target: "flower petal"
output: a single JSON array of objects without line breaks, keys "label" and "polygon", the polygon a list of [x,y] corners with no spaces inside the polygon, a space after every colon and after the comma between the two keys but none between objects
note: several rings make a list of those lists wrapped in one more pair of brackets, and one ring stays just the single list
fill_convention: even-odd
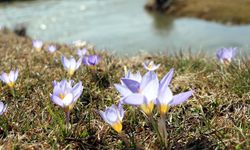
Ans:
[{"label": "flower petal", "polygon": [[173,99],[169,104],[170,106],[174,106],[182,103],[186,101],[186,99],[187,101],[189,97],[192,96],[193,92],[193,90],[190,91],[181,93],[174,96]]},{"label": "flower petal", "polygon": [[158,95],[159,83],[158,79],[154,79],[156,80],[153,80],[147,84],[147,85],[143,90],[142,88],[141,94],[145,96],[147,99],[147,100],[151,101],[156,99]]},{"label": "flower petal", "polygon": [[2,76],[1,74],[0,78],[4,83],[9,83],[10,82],[9,77],[6,73],[2,73]]},{"label": "flower petal", "polygon": [[140,85],[140,89],[144,89],[151,80],[155,80],[157,78],[157,74],[156,76],[155,72],[151,71],[148,71],[143,77]]},{"label": "flower petal", "polygon": [[64,67],[66,69],[70,68],[70,61],[63,55],[62,54],[61,60]]},{"label": "flower petal", "polygon": [[145,101],[147,101],[145,96],[142,95],[137,93],[134,93],[130,95],[126,97],[125,96],[122,100],[121,98],[121,103],[132,105],[140,105],[144,104]]},{"label": "flower petal", "polygon": [[64,106],[68,106],[72,104],[73,104],[73,94],[72,93],[68,93],[64,98],[62,101],[64,105]]},{"label": "flower petal", "polygon": [[159,90],[158,96],[156,102],[157,105],[163,105],[161,104],[168,105],[173,99],[173,94],[172,92],[168,86],[164,86],[165,87],[161,87]]},{"label": "flower petal", "polygon": [[170,70],[163,78],[160,82],[161,86],[164,84],[166,86],[168,86],[170,83],[172,79],[174,72],[174,68],[171,68]]},{"label": "flower petal", "polygon": [[133,93],[126,87],[126,86],[118,84],[114,84],[115,87],[122,96],[125,97]]},{"label": "flower petal", "polygon": [[140,85],[140,83],[136,81],[131,79],[127,79],[123,78],[124,79],[121,79],[123,83],[127,86],[128,89],[134,93],[137,93],[139,89]]},{"label": "flower petal", "polygon": [[15,72],[14,77],[14,81],[16,81],[19,73],[19,72],[18,68]]},{"label": "flower petal", "polygon": [[62,106],[60,107],[64,107],[64,105],[62,99],[61,99],[55,95],[50,94],[50,95],[52,102],[53,102],[57,105]]}]

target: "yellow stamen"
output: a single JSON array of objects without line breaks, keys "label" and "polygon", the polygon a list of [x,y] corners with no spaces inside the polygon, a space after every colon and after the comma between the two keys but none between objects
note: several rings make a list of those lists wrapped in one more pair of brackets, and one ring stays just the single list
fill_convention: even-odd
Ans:
[{"label": "yellow stamen", "polygon": [[68,72],[69,76],[72,76],[74,73],[74,69],[69,69]]},{"label": "yellow stamen", "polygon": [[154,107],[154,103],[152,100],[151,102],[147,104],[143,104],[140,106],[144,113],[148,114],[146,115],[151,115],[152,112]]},{"label": "yellow stamen", "polygon": [[71,111],[73,109],[74,105],[75,104],[72,104],[66,107],[64,107],[64,111],[67,112]]},{"label": "yellow stamen", "polygon": [[36,51],[39,52],[41,51],[41,48],[35,48]]},{"label": "yellow stamen", "polygon": [[148,68],[151,69],[153,65],[153,62],[151,62],[148,64]]},{"label": "yellow stamen", "polygon": [[13,88],[15,84],[14,82],[10,82],[6,84],[11,88]]},{"label": "yellow stamen", "polygon": [[60,93],[59,96],[62,100],[66,97],[65,96],[63,93]]},{"label": "yellow stamen", "polygon": [[90,66],[89,68],[92,70],[96,70],[96,66]]},{"label": "yellow stamen", "polygon": [[164,104],[163,104],[158,107],[158,111],[159,111],[161,116],[163,116],[168,112],[170,107],[168,105]]},{"label": "yellow stamen", "polygon": [[112,126],[113,129],[119,133],[122,131],[122,124],[119,120],[118,122],[114,123]]}]

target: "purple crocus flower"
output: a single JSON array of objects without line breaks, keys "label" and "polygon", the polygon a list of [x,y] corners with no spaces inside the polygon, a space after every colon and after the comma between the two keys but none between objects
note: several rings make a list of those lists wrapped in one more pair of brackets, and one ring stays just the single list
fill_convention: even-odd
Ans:
[{"label": "purple crocus flower", "polygon": [[232,48],[222,48],[218,49],[217,54],[216,53],[218,60],[219,58],[220,62],[224,63],[225,64],[229,64],[236,55],[237,49],[238,48],[234,48],[230,47]]},{"label": "purple crocus flower", "polygon": [[88,66],[96,66],[100,61],[100,56],[96,55],[88,55],[90,56],[85,56],[83,59],[83,63]]},{"label": "purple crocus flower", "polygon": [[167,111],[168,111],[170,106],[174,106],[180,104],[184,102],[191,96],[193,92],[192,90],[190,91],[181,93],[174,96],[173,95],[173,94],[169,87],[169,84],[172,79],[174,71],[174,69],[171,69],[165,76],[161,81],[159,87],[158,95],[156,100],[155,102],[159,109],[159,111],[162,117]]},{"label": "purple crocus flower", "polygon": [[56,104],[63,108],[65,112],[69,112],[73,107],[77,100],[80,96],[82,93],[83,89],[82,82],[79,82],[73,86],[73,80],[66,81],[68,80],[65,79],[60,82],[54,81],[53,82],[53,88],[54,86],[53,92],[54,93],[50,94],[51,100]]},{"label": "purple crocus flower", "polygon": [[104,111],[100,111],[100,114],[104,121],[111,125],[113,129],[119,133],[122,131],[122,120],[124,116],[124,110],[121,104],[117,108],[117,106],[113,104],[111,107],[106,108],[106,110]]},{"label": "purple crocus flower", "polygon": [[0,115],[1,115],[6,112],[7,108],[7,104],[6,106],[3,102],[0,102]]},{"label": "purple crocus flower", "polygon": [[82,82],[79,82],[73,86],[73,80],[68,81],[65,79],[60,82],[54,81],[53,80],[53,84],[54,90],[53,88],[53,93],[51,94],[50,95],[52,102],[59,106],[63,108],[66,114],[66,121],[68,127],[69,122],[70,112],[73,108],[77,100],[81,95],[83,90]]},{"label": "purple crocus flower", "polygon": [[48,52],[53,53],[56,51],[56,46],[52,45],[50,45],[47,50]]},{"label": "purple crocus flower", "polygon": [[70,56],[70,59],[68,59],[64,56],[62,54],[61,60],[64,68],[68,73],[71,77],[74,73],[75,71],[76,70],[80,67],[82,59],[80,57],[78,61],[75,60],[73,56]]},{"label": "purple crocus flower", "polygon": [[85,57],[83,56],[87,53],[87,49],[85,48],[81,49],[78,49],[76,53],[79,57]]},{"label": "purple crocus flower", "polygon": [[141,82],[142,78],[142,77],[139,71],[136,73],[132,73],[132,72],[128,70],[128,72],[126,73],[124,78],[134,80],[138,82]]},{"label": "purple crocus flower", "polygon": [[145,69],[151,71],[153,71],[159,68],[160,66],[160,64],[155,65],[153,61],[148,61],[150,60],[146,61],[142,64]]},{"label": "purple crocus flower", "polygon": [[119,86],[115,85],[115,86],[119,92],[123,95],[123,98],[121,99],[121,103],[123,103],[131,105],[140,106],[143,111],[147,114],[150,115],[152,112],[154,106],[154,102],[157,97],[158,94],[159,82],[157,75],[152,71],[150,71],[145,74],[140,82],[135,81],[135,80],[123,78],[122,81],[123,82],[125,86],[121,85]]},{"label": "purple crocus flower", "polygon": [[12,70],[11,70],[9,74],[8,74],[4,72],[0,75],[0,79],[5,83],[11,88],[13,88],[15,84],[15,80],[16,81],[18,76],[19,70],[17,69],[16,71]]},{"label": "purple crocus flower", "polygon": [[39,40],[33,40],[32,44],[33,42],[33,47],[38,51],[40,51],[43,45],[43,42]]}]

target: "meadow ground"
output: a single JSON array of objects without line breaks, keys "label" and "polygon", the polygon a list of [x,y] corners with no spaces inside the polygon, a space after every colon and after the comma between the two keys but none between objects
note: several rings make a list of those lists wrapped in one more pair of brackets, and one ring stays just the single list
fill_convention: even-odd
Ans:
[{"label": "meadow ground", "polygon": [[[124,76],[124,66],[133,71],[139,70],[143,73],[147,72],[143,69],[141,63],[147,59],[151,59],[162,66],[156,71],[161,79],[168,72],[171,67],[175,68],[175,72],[173,80],[170,86],[174,93],[177,93],[191,89],[195,90],[194,95],[185,103],[176,107],[172,107],[166,116],[167,131],[169,135],[169,144],[172,149],[187,149],[191,150],[198,149],[250,149],[250,58],[239,58],[228,67],[222,67],[220,63],[213,57],[200,54],[189,54],[185,55],[181,53],[174,55],[143,55],[132,57],[120,57],[109,54],[105,52],[96,51],[89,49],[90,52],[100,54],[102,60],[97,70],[92,70],[83,65],[77,70],[72,78],[75,82],[82,81],[84,86],[84,91],[71,113],[71,128],[67,131],[65,128],[65,116],[63,110],[52,103],[49,96],[53,89],[52,83],[53,79],[58,81],[65,78],[66,74],[61,64],[60,57],[62,53],[68,56],[75,53],[67,45],[57,44],[59,49],[56,53],[50,54],[44,51],[38,52],[32,50],[32,39],[23,37],[19,37],[8,31],[0,31],[0,71],[10,71],[11,69],[18,68],[20,72],[16,84],[15,94],[11,93],[10,89],[4,84],[0,82],[0,100],[9,105],[6,113],[0,117],[0,144],[2,149],[115,149],[126,149],[125,145],[115,131],[106,123],[102,119],[96,111],[105,109],[105,106],[109,106],[119,100],[119,95],[117,91],[114,87],[114,83],[120,83],[120,78]],[[132,149],[138,144],[144,149],[161,149],[151,126],[139,108],[125,106],[126,113],[123,121],[124,131],[131,144]],[[157,112],[155,109],[155,117],[157,117]]]},{"label": "meadow ground", "polygon": [[242,24],[250,23],[250,15],[249,10],[250,4],[250,0],[173,0],[173,4],[167,12],[169,14],[177,16],[181,16],[194,17],[221,22],[225,23]]}]

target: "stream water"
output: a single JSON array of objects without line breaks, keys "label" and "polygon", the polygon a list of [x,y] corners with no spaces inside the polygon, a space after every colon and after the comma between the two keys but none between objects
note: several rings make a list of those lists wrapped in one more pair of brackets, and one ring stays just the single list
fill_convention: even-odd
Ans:
[{"label": "stream water", "polygon": [[16,24],[23,24],[27,25],[28,33],[32,38],[63,43],[71,43],[77,40],[87,41],[94,45],[99,49],[106,49],[121,55],[128,54],[135,54],[142,51],[153,52],[170,52],[189,49],[194,52],[203,51],[213,54],[219,47],[238,47],[243,52],[250,52],[250,25],[238,26],[223,25],[218,23],[189,18],[177,18],[169,17],[157,14],[151,14],[143,9],[146,0],[60,0],[38,0],[31,2],[21,2],[5,5],[0,7],[0,26],[6,26],[13,29]]}]

